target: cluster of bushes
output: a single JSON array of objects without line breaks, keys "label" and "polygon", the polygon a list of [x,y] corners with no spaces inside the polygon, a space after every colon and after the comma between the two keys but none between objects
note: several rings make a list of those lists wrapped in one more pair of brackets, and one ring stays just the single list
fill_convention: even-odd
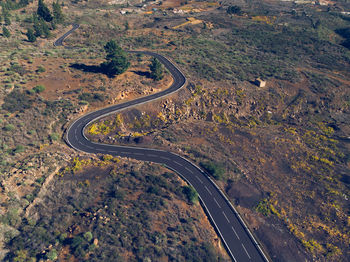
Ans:
[{"label": "cluster of bushes", "polygon": [[[39,216],[38,221],[23,221],[20,230],[20,234],[12,239],[7,246],[10,250],[7,259],[18,262],[20,257],[27,259],[56,259],[63,247],[67,247],[70,252],[76,259],[94,261],[123,261],[123,254],[128,253],[134,255],[136,260],[143,260],[147,258],[153,261],[157,261],[161,258],[167,257],[171,260],[202,261],[215,261],[220,258],[209,243],[197,241],[192,235],[193,229],[193,220],[189,218],[182,218],[176,225],[169,227],[162,232],[155,231],[153,227],[154,211],[163,210],[168,206],[167,201],[171,200],[170,192],[183,199],[192,199],[193,189],[186,187],[181,187],[181,183],[177,180],[174,174],[166,173],[162,175],[154,175],[153,172],[159,172],[157,168],[150,166],[145,170],[124,172],[120,174],[120,167],[116,167],[110,172],[110,168],[91,171],[95,174],[93,179],[99,179],[99,183],[80,183],[88,177],[92,178],[88,172],[82,176],[68,175],[55,181],[51,193],[44,199],[45,205],[38,205],[35,210]],[[77,230],[72,234],[67,233],[74,225]],[[135,197],[134,192],[142,192]],[[55,248],[47,249],[51,244]]]},{"label": "cluster of bushes", "polygon": [[79,101],[80,100],[90,102],[99,101],[103,101],[107,98],[105,96],[99,93],[83,93],[78,96]]},{"label": "cluster of bushes", "polygon": [[29,42],[35,42],[37,37],[42,37],[47,38],[51,35],[50,30],[56,29],[56,25],[64,22],[64,16],[62,12],[60,3],[57,1],[52,3],[52,13],[43,1],[44,0],[39,0],[38,5],[37,12],[33,15],[31,19],[30,19],[33,24],[33,28],[28,28],[26,35]]},{"label": "cluster of bushes", "polygon": [[5,27],[11,25],[11,16],[10,11],[22,8],[28,5],[30,1],[28,0],[23,0],[15,1],[7,0],[5,1],[1,1],[0,5],[2,10],[2,12],[0,15],[0,23],[4,22],[3,23],[4,25],[3,26],[2,35],[7,38],[9,38],[11,35],[10,31]]},{"label": "cluster of bushes", "polygon": [[3,106],[2,104],[2,109],[12,113],[17,111],[21,111],[22,112],[26,109],[27,109],[31,108],[33,101],[30,96],[24,92],[22,92],[16,89],[12,91],[12,92],[5,96]]},{"label": "cluster of bushes", "polygon": [[[320,35],[318,28],[310,27],[302,27],[298,25],[290,26],[283,26],[283,28],[278,28],[265,23],[258,22],[243,26],[233,26],[230,32],[221,34],[220,37],[213,39],[206,35],[195,35],[176,44],[183,46],[176,52],[184,60],[190,61],[191,69],[195,71],[199,76],[211,80],[251,80],[256,77],[269,78],[275,78],[295,82],[301,79],[296,69],[297,65],[302,64],[306,61],[320,67],[343,70],[344,66],[348,64],[349,59],[343,47],[331,41],[326,41]],[[336,31],[346,39],[347,39],[349,29],[346,28]],[[233,6],[228,9],[228,12],[239,12],[239,9]],[[231,22],[226,20],[224,26],[228,26]],[[346,46],[347,40],[342,44]]]}]

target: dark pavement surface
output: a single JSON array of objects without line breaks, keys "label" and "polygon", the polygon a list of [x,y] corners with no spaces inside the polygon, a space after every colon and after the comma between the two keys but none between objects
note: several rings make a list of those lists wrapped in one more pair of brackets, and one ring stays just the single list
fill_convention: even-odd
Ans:
[{"label": "dark pavement surface", "polygon": [[[226,247],[234,261],[268,261],[246,226],[222,192],[218,188],[212,180],[198,167],[184,158],[176,154],[165,151],[152,149],[111,145],[95,143],[88,140],[84,135],[84,128],[90,123],[109,114],[113,114],[118,111],[137,105],[151,101],[177,91],[186,84],[186,78],[176,66],[166,58],[161,55],[147,51],[128,51],[131,53],[140,53],[156,57],[171,73],[174,80],[173,84],[167,89],[158,93],[98,110],[87,114],[79,118],[68,128],[66,136],[66,142],[72,147],[83,152],[108,154],[116,156],[127,157],[139,160],[153,162],[165,165],[177,173],[195,188],[199,195],[202,204],[204,208],[215,228],[221,237]],[[80,25],[73,25],[73,28],[65,34],[54,43],[55,46],[60,46],[65,38],[72,32],[77,29]]]}]

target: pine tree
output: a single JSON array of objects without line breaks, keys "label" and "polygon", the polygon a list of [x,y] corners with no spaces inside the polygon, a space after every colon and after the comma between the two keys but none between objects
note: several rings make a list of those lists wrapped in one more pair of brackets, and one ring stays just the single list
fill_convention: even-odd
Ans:
[{"label": "pine tree", "polygon": [[6,36],[4,37],[9,38],[11,35],[8,29],[4,26],[3,27],[3,36]]},{"label": "pine tree", "polygon": [[107,61],[101,64],[101,68],[103,72],[107,74],[109,76],[113,76],[121,74],[127,70],[130,65],[130,63],[127,58],[125,51],[122,50],[120,46],[118,46],[116,42],[114,40],[110,40],[104,47],[104,48],[106,52],[107,53],[106,58]]},{"label": "pine tree", "polygon": [[26,35],[28,39],[29,42],[35,42],[36,40],[36,36],[34,34],[33,29],[29,28],[27,31]]},{"label": "pine tree", "polygon": [[8,10],[4,7],[1,8],[3,8],[2,11],[2,16],[4,20],[5,25],[11,25],[10,14]]},{"label": "pine tree", "polygon": [[41,17],[47,22],[51,22],[53,18],[50,12],[50,11],[43,1],[44,0],[39,0],[38,3],[38,5],[37,14]]},{"label": "pine tree", "polygon": [[40,19],[40,25],[42,29],[43,33],[43,35],[45,38],[49,38],[51,35],[51,33],[49,27],[43,19]]},{"label": "pine tree", "polygon": [[36,16],[38,15],[33,15],[33,19],[34,25],[33,24],[34,30],[34,34],[36,37],[40,37],[41,36],[47,38],[51,35],[50,30],[48,26],[44,20],[40,17]]},{"label": "pine tree", "polygon": [[53,14],[55,22],[58,23],[63,23],[64,19],[64,16],[62,12],[61,6],[58,1],[58,0],[57,1],[52,3]]},{"label": "pine tree", "polygon": [[163,75],[164,69],[163,71],[163,66],[159,61],[158,59],[154,58],[151,60],[150,69],[150,74],[151,78],[157,81],[161,80],[164,76]]},{"label": "pine tree", "polygon": [[33,20],[34,26],[33,24],[34,29],[34,33],[36,37],[39,37],[43,35],[44,33],[43,34],[43,29],[40,23],[38,16],[33,14]]}]

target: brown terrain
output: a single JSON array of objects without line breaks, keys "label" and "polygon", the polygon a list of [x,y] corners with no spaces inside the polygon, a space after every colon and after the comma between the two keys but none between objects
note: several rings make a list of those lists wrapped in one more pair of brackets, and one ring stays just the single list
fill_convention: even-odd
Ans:
[{"label": "brown terrain", "polygon": [[[49,40],[40,38],[33,44],[25,41],[22,24],[27,25],[24,19],[36,9],[36,3],[31,3],[24,14],[21,9],[12,11],[11,38],[1,38],[1,81],[0,100],[3,107],[0,112],[1,140],[0,229],[1,255],[11,260],[22,257],[46,259],[56,251],[59,261],[102,260],[113,254],[120,254],[114,261],[136,260],[140,258],[156,258],[160,261],[196,259],[185,254],[194,254],[201,259],[228,260],[226,252],[198,202],[192,204],[181,191],[186,183],[164,168],[127,159],[110,160],[75,152],[64,144],[62,138],[69,121],[89,111],[159,91],[169,86],[172,80],[167,72],[163,80],[156,82],[149,78],[149,57],[129,56],[132,64],[127,72],[114,78],[73,68],[72,64],[95,66],[104,61],[103,44],[114,37],[124,49],[159,51],[173,59],[189,78],[189,84],[177,93],[158,101],[143,105],[101,120],[88,129],[87,136],[99,142],[160,148],[176,152],[201,165],[209,162],[225,169],[215,180],[236,207],[273,261],[348,261],[350,240],[349,197],[349,105],[349,50],[340,46],[343,39],[336,29],[349,26],[346,19],[337,15],[342,3],[328,6],[298,5],[268,1],[238,3],[244,11],[239,15],[227,15],[225,3],[166,1],[150,4],[142,8],[119,3],[118,9],[104,1],[75,3],[65,2],[66,25],[59,25]],[[82,26],[64,43],[79,49],[52,48],[53,40],[69,28],[69,24],[77,20]],[[10,94],[17,90],[22,96],[17,110],[10,111],[3,109]],[[258,87],[252,82],[259,76],[267,80],[266,87]],[[29,92],[39,84],[46,89],[39,93]],[[303,37],[312,36],[311,41],[297,38],[304,33],[299,28],[308,30]],[[107,206],[111,205],[121,214],[114,214]],[[142,224],[143,215],[150,220],[150,224]],[[155,180],[161,183],[152,189]],[[106,232],[115,232],[104,239]],[[120,185],[115,190],[109,185]],[[315,26],[318,18],[321,26]],[[32,237],[33,243],[25,242]]]}]

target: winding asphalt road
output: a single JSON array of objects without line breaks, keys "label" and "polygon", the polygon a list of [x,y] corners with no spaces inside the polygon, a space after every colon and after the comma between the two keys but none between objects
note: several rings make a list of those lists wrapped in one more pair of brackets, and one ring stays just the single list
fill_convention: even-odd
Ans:
[{"label": "winding asphalt road", "polygon": [[[96,143],[89,141],[84,134],[84,130],[91,122],[110,114],[163,97],[177,91],[186,84],[186,78],[178,68],[173,63],[163,56],[152,52],[144,51],[128,51],[131,53],[140,53],[156,57],[170,72],[174,80],[172,85],[167,89],[158,93],[98,110],[87,114],[74,121],[68,128],[65,139],[68,144],[73,148],[79,151],[90,153],[99,153],[131,158],[144,161],[148,161],[165,165],[178,174],[196,189],[202,204],[207,214],[224,243],[226,248],[234,261],[240,262],[249,261],[268,261],[260,247],[238,213],[224,194],[211,179],[210,177],[197,166],[184,158],[174,153],[161,150],[133,147],[120,146]],[[53,45],[58,46],[63,45],[63,40],[71,33],[79,27],[79,25],[73,25],[73,28],[57,40]]]}]

